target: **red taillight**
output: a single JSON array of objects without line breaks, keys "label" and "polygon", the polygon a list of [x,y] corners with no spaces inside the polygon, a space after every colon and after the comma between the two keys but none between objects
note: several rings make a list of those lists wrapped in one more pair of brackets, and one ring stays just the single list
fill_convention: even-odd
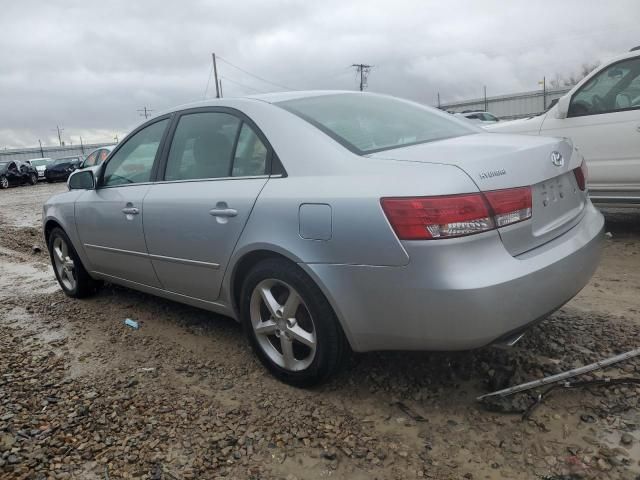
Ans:
[{"label": "red taillight", "polygon": [[532,196],[530,187],[517,188],[485,192],[485,195],[494,213],[494,219],[497,227],[502,227],[507,225],[525,220],[531,217],[532,209]]},{"label": "red taillight", "polygon": [[576,180],[578,186],[580,190],[584,191],[586,189],[586,185],[588,177],[588,171],[587,166],[585,161],[583,160],[580,166],[573,170]]},{"label": "red taillight", "polygon": [[518,188],[488,192],[448,196],[401,198],[381,198],[382,209],[400,240],[421,240],[459,237],[483,232],[531,218],[531,187]]}]

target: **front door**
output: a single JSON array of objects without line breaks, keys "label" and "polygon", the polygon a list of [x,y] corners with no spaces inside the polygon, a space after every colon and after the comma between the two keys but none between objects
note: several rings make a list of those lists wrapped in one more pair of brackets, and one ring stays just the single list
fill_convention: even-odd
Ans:
[{"label": "front door", "polygon": [[561,119],[546,117],[539,135],[569,137],[584,155],[589,169],[589,185],[593,191],[625,191],[640,190],[640,56],[615,63],[601,71],[579,89],[571,98],[567,118]]},{"label": "front door", "polygon": [[146,249],[143,227],[143,201],[151,186],[152,170],[169,119],[165,118],[146,126],[126,139],[106,164],[96,190],[90,190],[83,193],[76,202],[76,224],[82,244],[90,263],[91,270],[99,273],[145,285],[160,287]]},{"label": "front door", "polygon": [[208,301],[217,300],[227,264],[257,198],[267,179],[267,163],[269,152],[252,127],[233,114],[215,111],[182,114],[177,124],[167,159],[164,180],[152,186],[144,201],[145,238],[152,263],[164,288],[172,292]]}]

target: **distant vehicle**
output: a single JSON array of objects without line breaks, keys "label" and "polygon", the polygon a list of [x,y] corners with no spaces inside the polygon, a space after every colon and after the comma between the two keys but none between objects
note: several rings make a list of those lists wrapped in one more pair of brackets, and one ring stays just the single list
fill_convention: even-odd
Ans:
[{"label": "distant vehicle", "polygon": [[100,165],[107,157],[111,151],[115,148],[115,145],[111,145],[109,146],[104,146],[96,149],[89,154],[84,160],[82,164],[81,168],[83,168]]},{"label": "distant vehicle", "polygon": [[500,119],[494,115],[488,112],[484,111],[464,111],[466,112],[457,113],[454,115],[463,117],[473,122],[480,123],[495,123],[500,121]]},{"label": "distant vehicle", "polygon": [[66,181],[70,174],[81,166],[83,161],[81,156],[73,156],[71,157],[66,157],[57,159],[46,165],[44,175],[47,182],[51,183],[57,181]]},{"label": "distant vehicle", "polygon": [[640,206],[640,51],[635,50],[604,63],[575,86],[546,112],[530,118],[486,126],[486,130],[498,133],[522,133],[532,135],[560,136],[570,138],[586,159],[589,171],[589,185],[590,195],[594,203],[622,206]]},{"label": "distant vehicle", "polygon": [[301,386],[322,380],[338,366],[349,346],[357,351],[386,350],[464,350],[519,337],[526,328],[558,309],[583,288],[598,265],[605,221],[587,198],[582,157],[568,140],[493,134],[434,108],[369,92],[278,92],[253,98],[219,99],[180,107],[145,122],[119,143],[102,165],[75,171],[68,180],[69,191],[52,196],[43,206],[43,229],[56,276],[64,292],[71,297],[87,297],[105,280],[235,317],[241,321],[257,356],[279,379]]},{"label": "distant vehicle", "polygon": [[11,186],[26,184],[36,185],[38,178],[37,170],[27,163],[16,161],[0,161],[0,188],[5,189]]},{"label": "distant vehicle", "polygon": [[51,163],[54,160],[51,158],[44,157],[40,158],[36,158],[24,161],[36,169],[39,180],[44,180],[44,175],[45,169],[47,164]]}]

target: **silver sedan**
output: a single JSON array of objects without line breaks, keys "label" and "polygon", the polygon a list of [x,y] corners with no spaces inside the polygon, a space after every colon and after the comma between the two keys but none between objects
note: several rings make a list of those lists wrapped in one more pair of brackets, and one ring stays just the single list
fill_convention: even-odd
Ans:
[{"label": "silver sedan", "polygon": [[348,350],[461,350],[511,339],[567,302],[587,284],[599,261],[604,219],[589,201],[583,158],[567,139],[491,134],[445,113],[412,102],[381,95],[347,92],[292,92],[248,98],[209,101],[178,107],[146,122],[130,133],[101,165],[76,172],[68,179],[69,191],[50,198],[44,206],[44,232],[57,278],[66,295],[79,298],[92,294],[105,280],[233,317],[243,323],[251,345],[262,362],[277,377],[294,385],[307,385],[326,379],[339,365]]}]

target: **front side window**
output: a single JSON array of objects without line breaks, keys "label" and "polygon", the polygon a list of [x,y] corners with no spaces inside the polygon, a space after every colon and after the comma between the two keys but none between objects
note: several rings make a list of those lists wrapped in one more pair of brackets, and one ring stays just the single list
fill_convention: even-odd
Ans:
[{"label": "front side window", "polygon": [[109,150],[105,149],[103,149],[98,152],[97,164],[101,164],[107,157],[109,153]]},{"label": "front side window", "polygon": [[448,114],[439,112],[415,103],[385,96],[344,93],[294,99],[275,104],[309,122],[353,152],[363,154],[470,134],[478,132],[472,125],[467,126],[451,118]]},{"label": "front side window", "polygon": [[114,186],[148,182],[151,178],[151,173],[155,158],[158,149],[165,129],[168,123],[168,119],[164,119],[147,126],[128,139],[114,155],[106,165],[104,172],[103,181],[103,186]]},{"label": "front side window", "polygon": [[228,177],[231,176],[233,147],[238,134],[241,122],[237,117],[226,113],[212,112],[203,112],[183,115],[179,121],[174,134],[166,166],[165,179],[169,181]]},{"label": "front side window", "polygon": [[569,110],[569,116],[576,116],[591,115],[635,108],[640,108],[640,57],[613,64],[597,74],[584,85],[580,89],[571,99]]},{"label": "front side window", "polygon": [[96,161],[98,152],[96,151],[97,152],[93,152],[85,159],[84,164],[85,167],[94,166],[96,165]]},{"label": "front side window", "polygon": [[242,127],[239,135],[233,162],[232,176],[236,177],[241,176],[252,176],[263,175],[266,173],[268,153],[267,148],[250,126],[244,123]]}]

